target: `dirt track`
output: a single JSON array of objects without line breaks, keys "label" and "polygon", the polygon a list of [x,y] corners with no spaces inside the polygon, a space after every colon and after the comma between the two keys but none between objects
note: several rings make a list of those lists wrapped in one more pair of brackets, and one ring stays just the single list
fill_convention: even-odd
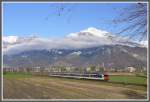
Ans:
[{"label": "dirt track", "polygon": [[112,84],[112,83],[93,81],[87,80],[83,80],[67,79],[63,78],[45,77],[32,77],[30,78],[4,78],[4,99],[133,99],[145,99],[146,97],[146,87],[142,86],[126,85]]}]

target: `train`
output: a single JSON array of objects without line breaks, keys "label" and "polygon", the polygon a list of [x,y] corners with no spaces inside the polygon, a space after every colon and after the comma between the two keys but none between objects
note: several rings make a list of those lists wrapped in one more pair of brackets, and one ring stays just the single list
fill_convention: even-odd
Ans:
[{"label": "train", "polygon": [[82,79],[86,79],[99,80],[108,81],[109,80],[109,76],[108,73],[104,72],[106,73],[60,73],[56,72],[58,73],[49,73],[49,76],[61,77],[70,78]]}]

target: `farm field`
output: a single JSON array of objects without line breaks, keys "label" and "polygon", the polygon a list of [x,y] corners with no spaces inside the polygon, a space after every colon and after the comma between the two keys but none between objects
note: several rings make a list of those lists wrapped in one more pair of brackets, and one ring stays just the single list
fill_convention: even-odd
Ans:
[{"label": "farm field", "polygon": [[130,75],[111,75],[110,78],[109,82],[117,83],[128,84],[139,85],[143,85],[144,86],[145,85],[146,87],[147,83],[147,76],[142,74],[134,74]]},{"label": "farm field", "polygon": [[4,74],[3,86],[4,90],[3,91],[4,99],[146,99],[147,97],[147,90],[146,79],[148,78],[137,76],[110,76],[110,81],[108,82],[101,81],[87,80],[72,79],[64,78],[53,77],[41,76],[32,76],[31,74],[13,73],[8,73]]}]

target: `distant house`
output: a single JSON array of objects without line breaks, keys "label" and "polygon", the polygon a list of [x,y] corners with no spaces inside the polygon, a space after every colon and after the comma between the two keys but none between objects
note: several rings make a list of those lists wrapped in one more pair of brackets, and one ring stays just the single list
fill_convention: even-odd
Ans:
[{"label": "distant house", "polygon": [[117,69],[117,72],[124,72],[124,70],[122,69]]},{"label": "distant house", "polygon": [[44,72],[50,72],[50,68],[48,67],[46,68],[44,68]]},{"label": "distant house", "polygon": [[136,70],[136,68],[132,67],[128,67],[127,66],[126,71],[131,72],[135,72]]},{"label": "distant house", "polygon": [[71,71],[71,67],[66,67],[66,71],[69,72]]},{"label": "distant house", "polygon": [[89,67],[87,67],[86,70],[88,72],[90,72],[91,68]]},{"label": "distant house", "polygon": [[116,69],[114,68],[110,68],[109,71],[114,72],[115,72]]},{"label": "distant house", "polygon": [[143,67],[143,71],[147,71],[147,68],[145,67]]},{"label": "distant house", "polygon": [[6,72],[13,72],[13,68],[3,68],[3,71]]},{"label": "distant house", "polygon": [[33,72],[40,72],[40,67],[34,67],[33,70]]}]

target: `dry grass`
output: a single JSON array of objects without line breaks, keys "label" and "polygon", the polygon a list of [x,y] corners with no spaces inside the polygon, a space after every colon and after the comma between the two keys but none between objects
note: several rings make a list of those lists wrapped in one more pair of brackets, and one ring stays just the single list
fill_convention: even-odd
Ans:
[{"label": "dry grass", "polygon": [[147,94],[146,93],[146,87],[142,86],[128,85],[117,84],[113,83],[109,83],[100,81],[84,80],[69,79],[65,78],[47,77],[42,77],[34,76],[32,77],[12,78],[4,77],[4,99],[145,99]]}]

